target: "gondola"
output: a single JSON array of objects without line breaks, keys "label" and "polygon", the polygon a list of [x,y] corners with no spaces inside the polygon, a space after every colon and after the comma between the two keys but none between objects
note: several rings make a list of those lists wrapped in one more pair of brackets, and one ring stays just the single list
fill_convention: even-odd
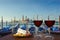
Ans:
[{"label": "gondola", "polygon": [[0,35],[2,36],[12,33],[11,29],[8,29],[11,27],[5,27],[2,29],[0,29]]}]

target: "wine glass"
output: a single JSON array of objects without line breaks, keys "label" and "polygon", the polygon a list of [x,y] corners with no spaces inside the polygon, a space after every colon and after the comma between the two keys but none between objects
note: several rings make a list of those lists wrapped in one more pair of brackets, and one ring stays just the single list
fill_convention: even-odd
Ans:
[{"label": "wine glass", "polygon": [[45,24],[47,25],[49,34],[44,37],[48,39],[45,40],[49,39],[53,40],[53,38],[50,34],[50,28],[54,25],[55,21],[56,20],[45,20]]},{"label": "wine glass", "polygon": [[[36,27],[39,28],[41,25],[43,21],[44,20],[34,20],[33,22]],[[35,37],[39,37],[37,36],[41,37],[41,35],[38,35],[37,31],[38,31],[36,28],[36,32],[34,33],[36,33]]]}]

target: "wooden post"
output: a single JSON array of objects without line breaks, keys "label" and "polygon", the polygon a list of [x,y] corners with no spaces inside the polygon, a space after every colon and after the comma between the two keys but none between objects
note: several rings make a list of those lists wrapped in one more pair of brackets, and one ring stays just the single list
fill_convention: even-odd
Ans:
[{"label": "wooden post", "polygon": [[33,21],[35,19],[33,16]]},{"label": "wooden post", "polygon": [[14,19],[14,25],[15,27],[16,18],[15,16]]},{"label": "wooden post", "polygon": [[38,19],[38,14],[37,16],[37,21]]},{"label": "wooden post", "polygon": [[7,20],[6,22],[6,27],[7,25]]},{"label": "wooden post", "polygon": [[1,18],[1,27],[3,30],[3,15]]},{"label": "wooden post", "polygon": [[20,25],[20,18],[18,22]]},{"label": "wooden post", "polygon": [[11,19],[11,24],[12,22],[12,17]]},{"label": "wooden post", "polygon": [[49,21],[49,17],[48,15],[48,19]]},{"label": "wooden post", "polygon": [[59,29],[60,27],[60,15],[59,17]]}]

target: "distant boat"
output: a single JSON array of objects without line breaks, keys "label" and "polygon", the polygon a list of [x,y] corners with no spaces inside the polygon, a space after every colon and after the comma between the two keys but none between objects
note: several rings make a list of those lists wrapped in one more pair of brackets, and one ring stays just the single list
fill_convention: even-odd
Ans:
[{"label": "distant boat", "polygon": [[20,25],[21,29],[26,30],[26,24],[23,24],[21,27]]},{"label": "distant boat", "polygon": [[[14,32],[19,28],[19,24],[15,24],[17,25],[15,27],[11,27],[11,25],[5,26],[7,27],[3,27],[3,29],[0,29],[0,35],[2,36],[13,33]],[[13,28],[13,32],[12,30]]]},{"label": "distant boat", "polygon": [[14,29],[12,31],[12,33],[16,33],[20,25],[21,24],[16,24],[16,26],[10,29]]},{"label": "distant boat", "polygon": [[30,27],[29,30],[31,34],[34,34],[35,32],[35,27]]},{"label": "distant boat", "polygon": [[59,31],[59,28],[57,27],[51,27],[51,31]]},{"label": "distant boat", "polygon": [[7,26],[2,29],[0,29],[0,35],[2,36],[12,33],[11,28],[10,30],[10,26]]},{"label": "distant boat", "polygon": [[43,27],[39,27],[38,30],[39,31],[43,31],[45,29]]}]

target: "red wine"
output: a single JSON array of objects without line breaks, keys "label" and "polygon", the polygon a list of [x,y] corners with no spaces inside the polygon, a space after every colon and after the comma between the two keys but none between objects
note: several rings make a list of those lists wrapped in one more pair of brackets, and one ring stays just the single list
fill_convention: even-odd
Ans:
[{"label": "red wine", "polygon": [[54,25],[55,21],[56,20],[46,20],[45,23],[48,27],[52,27]]},{"label": "red wine", "polygon": [[44,21],[40,20],[35,20],[33,21],[35,26],[39,27],[42,23]]}]

